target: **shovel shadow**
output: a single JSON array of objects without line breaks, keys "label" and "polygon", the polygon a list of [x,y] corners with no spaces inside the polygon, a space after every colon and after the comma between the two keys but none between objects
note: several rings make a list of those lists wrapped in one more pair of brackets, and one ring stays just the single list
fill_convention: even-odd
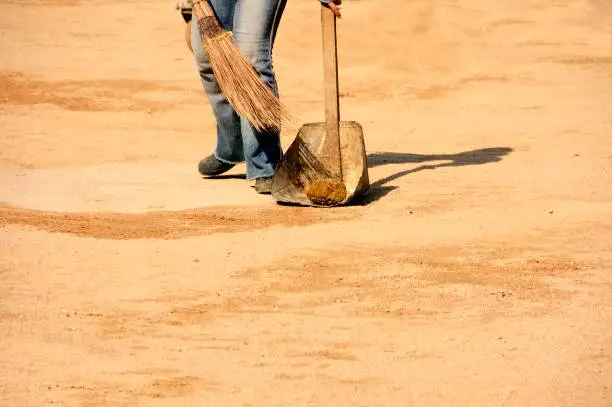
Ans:
[{"label": "shovel shadow", "polygon": [[447,162],[435,164],[423,164],[419,166],[398,172],[371,183],[370,189],[362,201],[362,204],[367,204],[378,200],[399,187],[396,186],[386,186],[385,184],[402,177],[410,174],[425,170],[433,170],[444,167],[454,167],[472,165],[480,165],[502,161],[503,158],[514,150],[508,147],[493,147],[474,150],[453,154],[431,154],[427,155],[421,154],[384,152],[367,154],[368,168],[389,164],[414,164],[425,163],[431,161],[447,161]]}]

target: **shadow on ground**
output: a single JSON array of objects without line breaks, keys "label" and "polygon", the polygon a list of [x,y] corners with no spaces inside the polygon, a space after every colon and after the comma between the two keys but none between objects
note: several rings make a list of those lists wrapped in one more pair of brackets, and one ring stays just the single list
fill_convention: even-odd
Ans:
[{"label": "shadow on ground", "polygon": [[203,179],[223,180],[226,179],[239,179],[246,180],[246,174],[242,173],[240,174],[227,174],[212,176],[202,176]]},{"label": "shadow on ground", "polygon": [[381,152],[368,154],[368,167],[371,168],[382,165],[389,164],[414,164],[425,163],[433,161],[446,161],[446,162],[434,164],[425,164],[398,172],[376,181],[371,184],[371,188],[362,203],[365,204],[376,201],[398,187],[384,185],[390,182],[406,175],[425,170],[433,170],[438,168],[488,164],[501,161],[503,157],[514,150],[508,147],[494,147],[492,148],[479,149],[453,154],[428,154],[430,155],[408,153]]}]

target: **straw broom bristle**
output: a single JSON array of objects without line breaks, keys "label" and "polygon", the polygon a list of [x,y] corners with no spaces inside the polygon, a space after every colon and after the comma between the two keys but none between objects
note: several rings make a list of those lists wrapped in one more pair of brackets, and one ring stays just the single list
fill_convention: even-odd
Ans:
[{"label": "straw broom bristle", "polygon": [[279,99],[263,81],[255,70],[244,57],[234,41],[231,32],[224,30],[219,24],[206,0],[202,0],[193,3],[193,8],[197,21],[204,49],[210,61],[215,77],[228,101],[234,108],[238,114],[244,117],[258,130],[279,130],[283,121],[292,121]]}]

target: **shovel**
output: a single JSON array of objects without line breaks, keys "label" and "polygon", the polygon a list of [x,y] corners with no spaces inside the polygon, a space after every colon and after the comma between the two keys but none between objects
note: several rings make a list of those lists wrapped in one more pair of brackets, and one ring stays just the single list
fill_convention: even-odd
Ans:
[{"label": "shovel", "polygon": [[272,195],[275,201],[310,206],[326,207],[343,205],[351,202],[362,196],[369,188],[369,181],[362,125],[354,121],[340,122],[337,53],[336,18],[332,10],[323,4],[321,10],[325,98],[325,123],[306,123],[300,129],[295,139],[282,158],[276,170],[272,183]]}]

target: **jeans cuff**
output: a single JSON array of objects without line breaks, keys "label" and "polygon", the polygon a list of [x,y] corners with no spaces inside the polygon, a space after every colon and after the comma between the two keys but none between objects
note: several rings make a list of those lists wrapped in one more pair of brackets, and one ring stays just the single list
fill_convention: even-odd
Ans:
[{"label": "jeans cuff", "polygon": [[246,176],[246,180],[249,181],[255,180],[259,178],[263,178],[272,177],[274,176],[274,172],[270,173],[259,173],[259,172],[256,174],[247,174]]}]

